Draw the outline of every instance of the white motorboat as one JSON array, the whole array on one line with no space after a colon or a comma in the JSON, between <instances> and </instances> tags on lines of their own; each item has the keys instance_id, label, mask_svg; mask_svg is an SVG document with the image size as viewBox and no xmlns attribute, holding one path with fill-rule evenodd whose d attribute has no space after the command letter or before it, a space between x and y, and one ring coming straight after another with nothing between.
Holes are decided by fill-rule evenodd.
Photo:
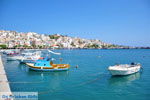
<instances>
[{"instance_id":1,"label":"white motorboat","mask_svg":"<svg viewBox=\"0 0 150 100\"><path fill-rule=\"evenodd\" d=\"M27 53L23 53L20 55L13 56L9 56L8 55L7 60L11 60L11 61L15 60L19 60L21 62L25 63L30 62L30 63L35 61L39 59L41 56L41 51L36 51L38 52L29 53L31 52Z\"/></svg>"},{"instance_id":2,"label":"white motorboat","mask_svg":"<svg viewBox=\"0 0 150 100\"><path fill-rule=\"evenodd\" d=\"M18 60L22 63L32 63L39 59L41 56L41 51L38 51L33 53L31 54L32 53L28 53L24 56L19 59L16 60Z\"/></svg>"},{"instance_id":3,"label":"white motorboat","mask_svg":"<svg viewBox=\"0 0 150 100\"><path fill-rule=\"evenodd\" d=\"M34 52L24 52L20 54L22 55L8 56L7 55L7 60L9 60L13 61L18 60L22 63L33 63L37 60L39 59L43 59L43 57L41 57L41 51L38 51ZM56 55L61 55L61 53L57 53L50 50L48 50L48 52Z\"/></svg>"},{"instance_id":4,"label":"white motorboat","mask_svg":"<svg viewBox=\"0 0 150 100\"><path fill-rule=\"evenodd\" d=\"M135 73L140 71L141 67L141 65L140 64L136 64L132 63L130 64L123 64L119 65L109 66L108 69L112 75L127 75Z\"/></svg>"},{"instance_id":5,"label":"white motorboat","mask_svg":"<svg viewBox=\"0 0 150 100\"><path fill-rule=\"evenodd\" d=\"M19 55L15 56L8 56L7 59L9 61L15 61L19 59L23 59L23 56Z\"/></svg>"},{"instance_id":6,"label":"white motorboat","mask_svg":"<svg viewBox=\"0 0 150 100\"><path fill-rule=\"evenodd\" d=\"M7 56L11 56L15 55L20 54L20 50L16 49L18 50L13 50L15 49L11 50L5 50L4 49L3 54L9 55Z\"/></svg>"}]
</instances>

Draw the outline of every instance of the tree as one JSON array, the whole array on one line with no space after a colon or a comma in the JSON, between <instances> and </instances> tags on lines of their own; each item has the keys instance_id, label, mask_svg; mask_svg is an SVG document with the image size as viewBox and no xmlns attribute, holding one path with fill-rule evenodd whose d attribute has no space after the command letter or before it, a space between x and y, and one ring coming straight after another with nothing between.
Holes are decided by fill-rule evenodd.
<instances>
[{"instance_id":1,"label":"tree","mask_svg":"<svg viewBox=\"0 0 150 100\"><path fill-rule=\"evenodd\" d=\"M100 48L98 44L90 44L86 46L88 47L86 48Z\"/></svg>"},{"instance_id":2,"label":"tree","mask_svg":"<svg viewBox=\"0 0 150 100\"><path fill-rule=\"evenodd\" d=\"M8 47L4 44L2 44L1 43L0 48L5 49Z\"/></svg>"},{"instance_id":3,"label":"tree","mask_svg":"<svg viewBox=\"0 0 150 100\"><path fill-rule=\"evenodd\" d=\"M54 39L57 40L60 36L53 35L49 35L50 39Z\"/></svg>"}]
</instances>

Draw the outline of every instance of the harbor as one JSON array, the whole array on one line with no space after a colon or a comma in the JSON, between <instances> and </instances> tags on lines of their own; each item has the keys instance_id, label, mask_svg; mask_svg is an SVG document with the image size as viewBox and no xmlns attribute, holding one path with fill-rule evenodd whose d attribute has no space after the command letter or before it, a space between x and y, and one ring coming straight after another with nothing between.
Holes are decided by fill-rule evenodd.
<instances>
[{"instance_id":1,"label":"harbor","mask_svg":"<svg viewBox=\"0 0 150 100\"><path fill-rule=\"evenodd\" d=\"M144 51L143 49L137 50L138 49L132 50L105 50L87 50L53 50L53 53L60 54L60 55L51 54L51 58L56 59L52 61L59 64L62 63L70 64L69 70L63 71L46 71L40 70L42 71L33 70L27 65L16 60L11 61L7 61L7 56L3 57L5 61L5 67L9 82L11 91L14 92L38 92L38 98L41 99L48 100L50 97L52 100L59 99L68 100L73 98L75 99L88 99L89 100L93 98L96 99L101 98L106 100L110 100L109 99L108 95L115 99L122 99L122 97L125 99L129 98L138 100L137 97L140 97L139 100L147 100L147 94L149 90L148 84L150 83L149 76L150 76L149 71L150 71L149 66L149 57L150 57L149 53L150 51L145 49ZM138 62L143 66L144 71L125 76L112 76L107 69L110 65L114 65L115 63L126 64L133 61ZM47 51L42 49L41 54L46 56ZM122 58L119 58L121 54ZM83 94L89 94L87 95L81 95ZM62 61L60 61L60 56L61 58ZM135 92L140 91L142 92Z\"/></svg>"},{"instance_id":2,"label":"harbor","mask_svg":"<svg viewBox=\"0 0 150 100\"><path fill-rule=\"evenodd\" d=\"M0 76L0 100L150 100L150 12L150 0L0 0Z\"/></svg>"}]
</instances>

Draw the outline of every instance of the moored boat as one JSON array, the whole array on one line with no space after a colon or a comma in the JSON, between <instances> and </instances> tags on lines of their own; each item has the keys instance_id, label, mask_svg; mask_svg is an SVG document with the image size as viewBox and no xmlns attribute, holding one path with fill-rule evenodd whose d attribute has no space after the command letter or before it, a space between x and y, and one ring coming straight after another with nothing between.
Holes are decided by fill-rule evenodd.
<instances>
[{"instance_id":1,"label":"moored boat","mask_svg":"<svg viewBox=\"0 0 150 100\"><path fill-rule=\"evenodd\" d=\"M109 66L108 69L112 75L127 75L135 73L140 71L141 67L141 65L140 64L136 64L132 63L130 64L123 64L119 65Z\"/></svg>"},{"instance_id":2,"label":"moored boat","mask_svg":"<svg viewBox=\"0 0 150 100\"><path fill-rule=\"evenodd\" d=\"M53 64L52 60L51 62L49 58L45 58L44 60L38 60L34 63L26 63L26 64L29 68L33 70L44 71L60 71L67 70L71 67L70 66L69 64Z\"/></svg>"},{"instance_id":3,"label":"moored boat","mask_svg":"<svg viewBox=\"0 0 150 100\"><path fill-rule=\"evenodd\" d=\"M41 51L36 51L38 52L30 53L26 53L25 56L24 56L19 59L16 60L18 60L22 63L33 63L40 58L41 58Z\"/></svg>"},{"instance_id":4,"label":"moored boat","mask_svg":"<svg viewBox=\"0 0 150 100\"><path fill-rule=\"evenodd\" d=\"M19 50L7 50L2 52L4 53L2 54L6 54L8 56L18 55L20 52Z\"/></svg>"},{"instance_id":5,"label":"moored boat","mask_svg":"<svg viewBox=\"0 0 150 100\"><path fill-rule=\"evenodd\" d=\"M36 51L38 52L28 53L23 53L19 55L9 56L7 56L7 60L15 61L16 60L20 61L22 63L33 63L41 57L41 51Z\"/></svg>"},{"instance_id":6,"label":"moored boat","mask_svg":"<svg viewBox=\"0 0 150 100\"><path fill-rule=\"evenodd\" d=\"M24 56L17 55L15 56L8 56L7 59L9 61L15 61L19 59L22 59L23 57Z\"/></svg>"}]
</instances>

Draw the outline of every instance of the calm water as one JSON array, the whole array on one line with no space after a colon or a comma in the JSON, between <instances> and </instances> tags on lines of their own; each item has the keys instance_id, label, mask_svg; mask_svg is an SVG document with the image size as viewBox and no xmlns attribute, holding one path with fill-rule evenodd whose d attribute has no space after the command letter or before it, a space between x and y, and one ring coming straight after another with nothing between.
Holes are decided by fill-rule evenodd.
<instances>
[{"instance_id":1,"label":"calm water","mask_svg":"<svg viewBox=\"0 0 150 100\"><path fill-rule=\"evenodd\" d=\"M42 100L150 100L150 50L55 50L62 53L61 58L63 58L63 63L68 63L72 65L69 71L57 72L38 72L30 70L23 64L19 64L19 62L15 61L10 61L5 63L6 70L12 91L32 91L39 92L39 99ZM107 67L116 63L129 63L132 62L137 62L141 63L144 69L142 73L138 73L127 76L121 77L112 77L107 70ZM51 55L57 59L61 56ZM75 67L76 65L80 66L76 69ZM60 63L60 61L55 61L56 63Z\"/></svg>"}]
</instances>

